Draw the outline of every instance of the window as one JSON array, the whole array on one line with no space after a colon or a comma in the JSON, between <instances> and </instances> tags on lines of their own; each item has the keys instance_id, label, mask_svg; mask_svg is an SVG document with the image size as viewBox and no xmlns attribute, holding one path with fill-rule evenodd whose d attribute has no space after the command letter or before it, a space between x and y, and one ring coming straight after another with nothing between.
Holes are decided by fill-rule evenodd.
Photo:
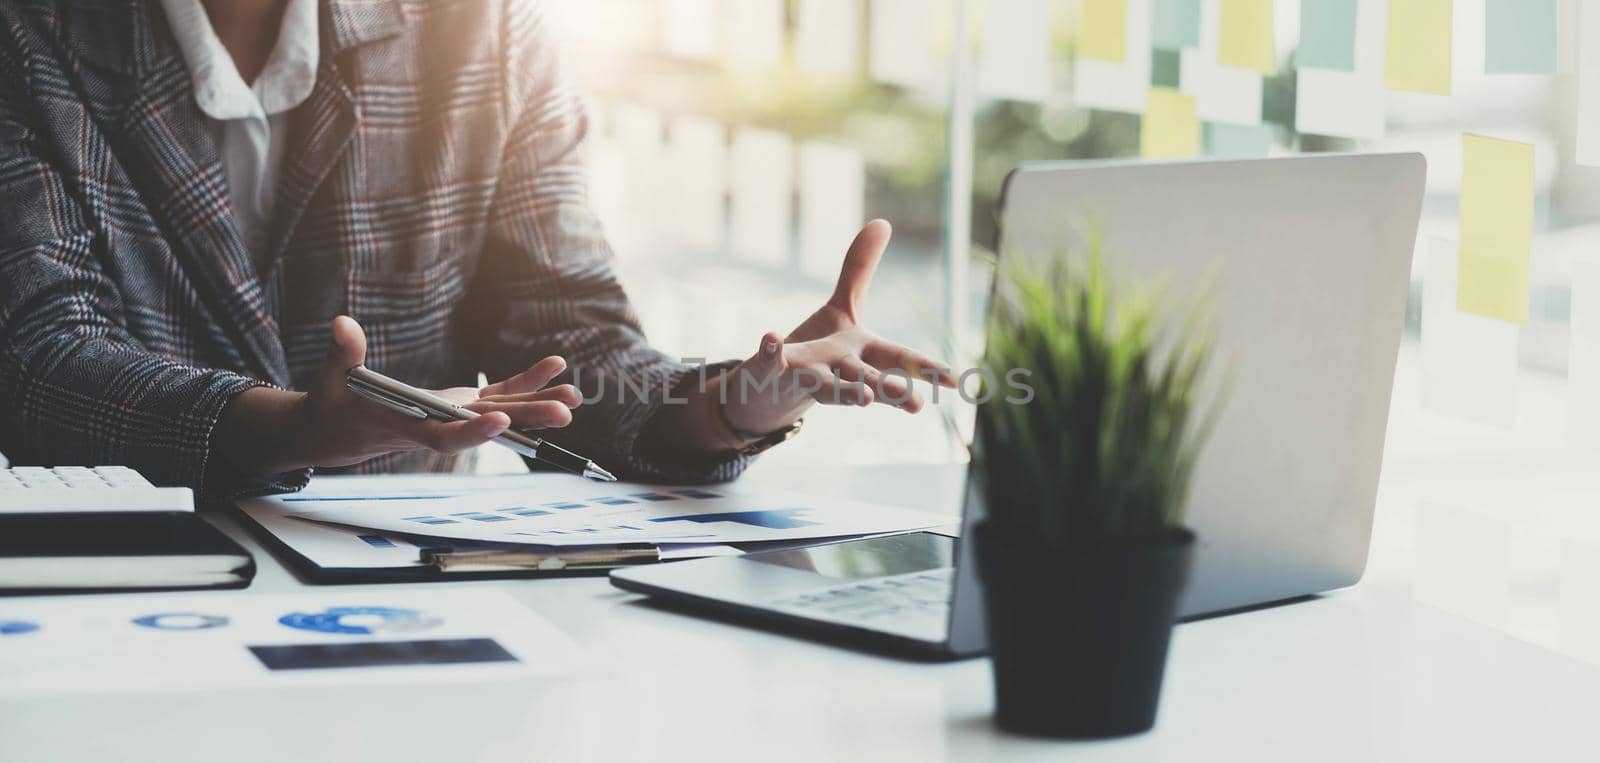
<instances>
[{"instance_id":1,"label":"window","mask_svg":"<svg viewBox=\"0 0 1600 763\"><path fill-rule=\"evenodd\" d=\"M1575 161L1600 149L1579 125L1581 72L1579 4L1542 0L1431 0L1394 6L1381 0L594 0L560 5L571 68L593 101L592 191L649 334L660 347L685 356L744 357L765 329L787 330L827 296L836 265L857 223L878 215L895 222L896 235L873 290L869 321L882 334L931 349L968 341L986 285L985 253L995 244L995 206L1003 174L1022 160L1184 155L1279 155L1297 152L1415 150L1427 155L1429 176L1388 438L1374 565L1413 565L1419 597L1438 585L1479 587L1458 610L1532 640L1578 643L1577 633L1600 634L1600 623L1557 631L1507 611L1504 592L1514 585L1568 593L1600 590L1594 514L1600 419L1600 171ZM1457 310L1453 298L1467 132L1532 146L1535 204L1525 322L1495 320ZM965 458L938 418L883 410L816 412L807 435L766 457L790 463L944 461Z\"/></svg>"},{"instance_id":2,"label":"window","mask_svg":"<svg viewBox=\"0 0 1600 763\"><path fill-rule=\"evenodd\" d=\"M1574 164L1576 4L1562 3L1562 44L1555 74L1485 74L1486 18L1505 9L1497 0L1457 0L1450 18L1451 95L1404 93L1383 83L1385 2L1306 2L1313 37L1301 46L1301 1L1244 2L1269 12L1270 45L1249 53L1266 60L1267 75L1218 62L1227 31L1220 0L1093 0L608 0L561 5L568 58L593 107L592 192L645 325L656 345L686 357L745 357L764 330L787 330L824 299L853 228L872 215L892 219L897 232L872 293L870 323L888 337L935 349L971 328L987 277L982 258L995 239L995 204L1003 175L1018 162L1040 158L1138 157L1150 87L1178 91L1194 101L1202 155L1257 155L1328 150L1422 150L1430 169L1389 451L1426 450L1438 427L1459 427L1480 458L1516 461L1600 431L1599 382L1566 385L1566 373L1591 374L1583 360L1598 351L1570 338L1579 298L1600 299L1600 268L1581 264L1600 239L1594 223L1600 171ZM1423 300L1431 252L1458 239L1463 132L1530 143L1536 158L1536 211L1528 322L1490 331L1512 366L1489 357L1481 343L1458 362L1483 371L1440 380L1424 366ZM817 411L810 432L771 457L859 461L940 461L963 456L945 437L938 417L879 411ZM1472 412L1424 405L1424 389L1464 384ZM1103 35L1105 29L1122 29L1121 62L1109 62ZM1093 18L1101 4L1126 8L1122 19ZM1587 423L1568 432L1569 414L1583 414ZM1600 327L1586 340L1600 348Z\"/></svg>"},{"instance_id":3,"label":"window","mask_svg":"<svg viewBox=\"0 0 1600 763\"><path fill-rule=\"evenodd\" d=\"M569 66L589 97L592 131L590 150L591 194L618 257L620 271L653 344L672 354L716 360L750 356L765 330L789 331L828 298L847 246L863 222L877 216L893 221L895 237L873 283L867 318L875 332L935 352L951 333L946 318L949 169L948 41L949 4L850 0L660 0L564 4ZM806 435L763 457L791 463L945 461L963 457L934 410L915 416L879 405L867 410L817 410L808 416Z\"/></svg>"}]
</instances>

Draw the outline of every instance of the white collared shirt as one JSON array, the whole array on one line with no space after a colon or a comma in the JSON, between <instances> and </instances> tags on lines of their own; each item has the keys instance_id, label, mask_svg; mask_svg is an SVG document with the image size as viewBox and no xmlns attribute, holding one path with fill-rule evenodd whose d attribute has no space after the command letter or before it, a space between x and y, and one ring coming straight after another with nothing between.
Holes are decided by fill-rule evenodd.
<instances>
[{"instance_id":1,"label":"white collared shirt","mask_svg":"<svg viewBox=\"0 0 1600 763\"><path fill-rule=\"evenodd\" d=\"M269 228L280 169L286 146L289 112L309 97L315 80L319 54L317 0L288 0L273 51L253 84L247 85L218 37L200 0L162 0L162 5L192 78L196 100L216 141L229 189L234 219L249 252L259 260L270 244Z\"/></svg>"}]
</instances>

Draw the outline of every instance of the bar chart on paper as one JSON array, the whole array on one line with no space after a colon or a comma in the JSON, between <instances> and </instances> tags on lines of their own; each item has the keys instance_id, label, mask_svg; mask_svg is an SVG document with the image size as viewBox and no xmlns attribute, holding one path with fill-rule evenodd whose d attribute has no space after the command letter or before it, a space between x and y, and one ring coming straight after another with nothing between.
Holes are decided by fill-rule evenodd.
<instances>
[{"instance_id":1,"label":"bar chart on paper","mask_svg":"<svg viewBox=\"0 0 1600 763\"><path fill-rule=\"evenodd\" d=\"M421 485L404 483L417 482L419 478L403 475L322 477L301 493L251 498L240 501L237 507L254 523L314 569L311 575L356 576L366 571L380 575L398 571L429 568L420 555L420 549L442 545L437 538L304 520L319 507L338 503L346 506L394 504L414 505L416 501L456 498L482 492L503 492L511 488L504 478L424 475ZM657 543L662 560L739 554L739 549L723 544L689 543ZM567 475L526 475L522 483L543 484L549 480L562 481ZM549 514L557 510L525 508L520 515L536 516Z\"/></svg>"},{"instance_id":2,"label":"bar chart on paper","mask_svg":"<svg viewBox=\"0 0 1600 763\"><path fill-rule=\"evenodd\" d=\"M806 540L924 529L945 523L938 515L905 508L774 491L748 491L733 487L693 488L617 484L601 485L584 481L569 481L549 490L484 493L456 497L402 501L319 501L296 514L296 518L402 535L553 546L575 546L625 543L714 544Z\"/></svg>"}]
</instances>

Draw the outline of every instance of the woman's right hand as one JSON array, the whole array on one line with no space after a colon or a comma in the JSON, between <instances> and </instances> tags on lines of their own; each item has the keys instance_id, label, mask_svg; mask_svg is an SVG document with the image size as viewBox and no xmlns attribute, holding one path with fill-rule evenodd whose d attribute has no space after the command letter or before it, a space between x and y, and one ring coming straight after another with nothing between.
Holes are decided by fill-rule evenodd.
<instances>
[{"instance_id":1,"label":"woman's right hand","mask_svg":"<svg viewBox=\"0 0 1600 763\"><path fill-rule=\"evenodd\" d=\"M353 395L344 385L348 370L365 362L366 342L362 328L352 319L342 315L332 321L332 346L309 391L294 393L260 386L240 393L225 407L214 438L216 448L235 467L254 474L275 474L304 468L350 465L389 453L422 449L452 454L487 442L514 425L524 429L562 428L571 422L571 412L582 400L571 385L545 386L566 369L565 362L557 356L546 357L515 377L479 390L464 386L434 392L483 415L471 420L450 422L415 419Z\"/></svg>"}]
</instances>

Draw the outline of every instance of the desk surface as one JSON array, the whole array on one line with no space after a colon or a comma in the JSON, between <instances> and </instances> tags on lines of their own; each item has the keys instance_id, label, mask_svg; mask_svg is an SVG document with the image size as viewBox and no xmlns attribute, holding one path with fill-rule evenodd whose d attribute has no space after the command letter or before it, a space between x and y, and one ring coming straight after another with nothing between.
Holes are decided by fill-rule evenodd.
<instances>
[{"instance_id":1,"label":"desk surface","mask_svg":"<svg viewBox=\"0 0 1600 763\"><path fill-rule=\"evenodd\" d=\"M1387 570L1380 552L1366 581L1356 587L1302 603L1182 625L1176 631L1158 725L1152 733L1119 741L1073 744L1035 741L999 734L992 728L989 665L984 659L937 666L900 661L658 610L596 578L441 585L501 587L597 652L611 669L603 676L534 689L466 686L415 696L361 689L323 693L222 693L125 698L67 697L0 703L0 761L208 759L229 761L326 759L467 761L608 759L901 760L1073 759L1078 760L1562 760L1586 758L1600 747L1600 668L1414 600L1401 564ZM745 479L762 484L848 494L955 513L962 470L948 467L877 467L802 474L757 468ZM240 595L291 592L305 587L226 518L213 520L253 548L261 568L255 584Z\"/></svg>"}]
</instances>

